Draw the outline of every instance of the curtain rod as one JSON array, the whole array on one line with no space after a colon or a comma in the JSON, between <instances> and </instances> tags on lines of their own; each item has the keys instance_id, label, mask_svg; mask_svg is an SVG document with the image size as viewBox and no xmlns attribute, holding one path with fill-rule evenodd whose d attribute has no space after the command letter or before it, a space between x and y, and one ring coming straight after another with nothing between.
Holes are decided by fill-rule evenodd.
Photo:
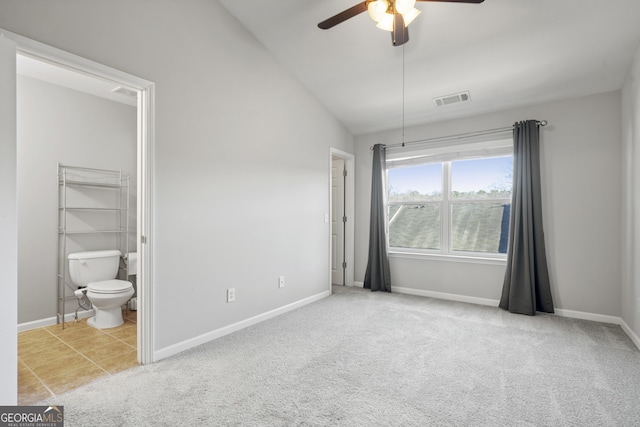
<instances>
[{"instance_id":1,"label":"curtain rod","mask_svg":"<svg viewBox=\"0 0 640 427\"><path fill-rule=\"evenodd\" d=\"M433 142L446 141L450 140L467 138L471 137L495 134L513 130L514 126L512 126L472 132L451 135L447 136L430 138L421 140L410 141L402 143L388 145L382 144L383 148L388 148L403 147L410 144ZM549 123L545 120L540 121L536 121L538 125L544 127ZM373 146L370 146L370 149L373 150Z\"/></svg>"}]
</instances>

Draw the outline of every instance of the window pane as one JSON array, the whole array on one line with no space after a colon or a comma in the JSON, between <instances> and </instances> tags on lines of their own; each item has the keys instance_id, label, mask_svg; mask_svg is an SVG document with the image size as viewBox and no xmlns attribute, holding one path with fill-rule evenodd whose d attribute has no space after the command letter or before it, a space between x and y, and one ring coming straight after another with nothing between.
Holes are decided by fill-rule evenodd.
<instances>
[{"instance_id":1,"label":"window pane","mask_svg":"<svg viewBox=\"0 0 640 427\"><path fill-rule=\"evenodd\" d=\"M440 203L430 203L422 205L405 205L393 206L394 210L394 214L390 215L389 228L389 246L399 248L432 249L440 249Z\"/></svg>"},{"instance_id":2,"label":"window pane","mask_svg":"<svg viewBox=\"0 0 640 427\"><path fill-rule=\"evenodd\" d=\"M511 199L512 177L512 170L513 156L501 157L456 161L452 162L452 185L451 190L453 199Z\"/></svg>"},{"instance_id":3,"label":"window pane","mask_svg":"<svg viewBox=\"0 0 640 427\"><path fill-rule=\"evenodd\" d=\"M388 169L389 202L424 201L442 200L442 167L441 163L435 163L416 166Z\"/></svg>"},{"instance_id":4,"label":"window pane","mask_svg":"<svg viewBox=\"0 0 640 427\"><path fill-rule=\"evenodd\" d=\"M499 203L484 203L462 202L452 204L451 242L453 251L496 253L507 253L507 247L511 204Z\"/></svg>"}]
</instances>

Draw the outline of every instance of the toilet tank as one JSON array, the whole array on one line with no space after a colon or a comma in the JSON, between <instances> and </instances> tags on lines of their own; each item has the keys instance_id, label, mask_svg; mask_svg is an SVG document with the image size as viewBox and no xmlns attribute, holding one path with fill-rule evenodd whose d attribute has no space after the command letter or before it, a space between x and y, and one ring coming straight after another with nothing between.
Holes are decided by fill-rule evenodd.
<instances>
[{"instance_id":1,"label":"toilet tank","mask_svg":"<svg viewBox=\"0 0 640 427\"><path fill-rule=\"evenodd\" d=\"M101 251L95 251L72 253L68 255L69 267L69 273L71 280L75 285L84 287L91 283L101 281L114 279L117 275L121 253L117 250L103 250Z\"/></svg>"}]
</instances>

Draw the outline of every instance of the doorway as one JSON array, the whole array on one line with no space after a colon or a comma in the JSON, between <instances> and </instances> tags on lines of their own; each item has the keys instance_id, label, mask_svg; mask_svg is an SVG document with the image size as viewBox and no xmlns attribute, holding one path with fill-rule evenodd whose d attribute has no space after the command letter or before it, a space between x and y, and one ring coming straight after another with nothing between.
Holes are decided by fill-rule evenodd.
<instances>
[{"instance_id":1,"label":"doorway","mask_svg":"<svg viewBox=\"0 0 640 427\"><path fill-rule=\"evenodd\" d=\"M329 258L330 264L330 289L333 285L346 286L353 286L354 280L354 225L355 197L354 193L355 183L354 171L355 159L354 155L331 147L330 152L330 183L329 187L330 199L330 254Z\"/></svg>"},{"instance_id":2,"label":"doorway","mask_svg":"<svg viewBox=\"0 0 640 427\"><path fill-rule=\"evenodd\" d=\"M137 312L137 362L144 364L153 362L153 307L151 306L153 286L153 255L152 246L148 244L152 237L149 232L153 229L152 195L153 191L154 123L154 83L49 46L0 28L0 37L9 41L2 44L3 54L13 52L14 57L18 54L56 65L65 69L131 89L137 93L136 131L137 173L137 222L138 272L137 281L138 289ZM6 253L8 261L7 291L8 295L6 302L16 305L9 313L17 311L17 270L13 271L17 266L13 262L17 257L17 246L8 241L1 247ZM0 394L9 397L4 400L12 401L17 389L17 374L7 375L7 383L2 386ZM6 341L8 347L2 351L1 358L10 362L7 366L16 367L15 359L17 340L10 339ZM15 62L11 61L14 65L14 70L1 75L0 85L7 88L8 93L15 92ZM3 336L17 333L17 316L12 319L8 317L3 322L0 330ZM15 151L15 128L8 129L2 143L8 145L1 148ZM8 177L7 182L16 181L16 161L7 156L3 169L14 174ZM2 194L2 203L9 209L16 204L16 193L8 191ZM17 232L16 223L12 220L3 225L8 231L9 236ZM4 107L8 108L6 118L16 114L16 105L8 102Z\"/></svg>"},{"instance_id":3,"label":"doorway","mask_svg":"<svg viewBox=\"0 0 640 427\"><path fill-rule=\"evenodd\" d=\"M67 255L81 251L119 250L121 269L116 278L135 283L136 272L130 260L136 257L136 229L137 101L135 92L125 95L112 92L120 86L17 54L17 101L18 265L18 404L32 404L137 365L137 312L127 309L122 312L123 324L113 328L97 330L89 326L95 315L95 307L84 297L79 299L74 293L79 287L71 280ZM53 293L53 280L57 276L57 311L55 319L49 316ZM39 260L39 268L33 269L33 260ZM57 176L52 173L54 164L58 165ZM54 185L57 180L57 198ZM40 351L46 345L49 351Z\"/></svg>"}]
</instances>

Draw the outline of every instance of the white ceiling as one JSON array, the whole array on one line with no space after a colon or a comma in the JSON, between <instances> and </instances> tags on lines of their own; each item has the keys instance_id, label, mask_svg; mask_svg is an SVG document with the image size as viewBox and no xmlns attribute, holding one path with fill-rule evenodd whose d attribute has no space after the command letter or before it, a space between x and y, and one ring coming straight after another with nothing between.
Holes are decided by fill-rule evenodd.
<instances>
[{"instance_id":1,"label":"white ceiling","mask_svg":"<svg viewBox=\"0 0 640 427\"><path fill-rule=\"evenodd\" d=\"M615 90L621 87L640 42L640 0L487 0L481 4L421 2L416 5L423 13L409 26L410 40L404 47L404 105L406 126L469 116L556 100ZM403 47L392 47L390 33L378 29L365 12L328 30L320 30L316 24L356 4L360 0L219 0L251 33L355 135L402 127L403 101ZM469 90L472 102L436 107L432 98Z\"/></svg>"}]
</instances>

